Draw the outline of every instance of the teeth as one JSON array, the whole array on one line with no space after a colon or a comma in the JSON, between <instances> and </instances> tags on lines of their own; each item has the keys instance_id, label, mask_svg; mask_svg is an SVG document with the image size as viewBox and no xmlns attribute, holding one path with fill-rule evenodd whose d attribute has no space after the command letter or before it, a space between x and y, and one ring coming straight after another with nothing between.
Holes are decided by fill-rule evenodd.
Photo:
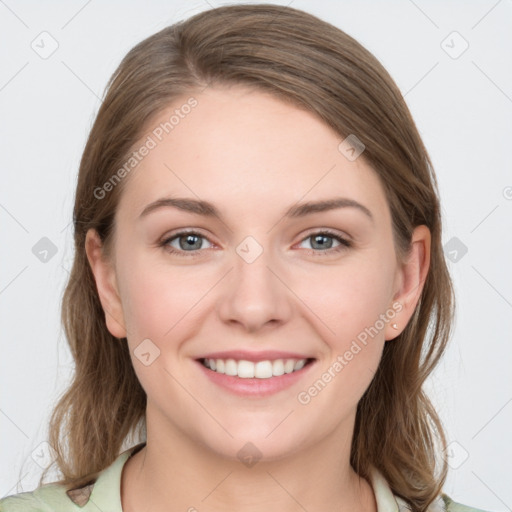
<instances>
[{"instance_id":1,"label":"teeth","mask_svg":"<svg viewBox=\"0 0 512 512\"><path fill-rule=\"evenodd\" d=\"M234 376L237 375L237 365L236 361L232 359L229 359L225 361L225 374L230 376ZM210 358L209 362L211 363L212 360ZM211 369L211 365L210 363L210 367Z\"/></svg>"},{"instance_id":2,"label":"teeth","mask_svg":"<svg viewBox=\"0 0 512 512\"><path fill-rule=\"evenodd\" d=\"M308 359L279 359L271 361L269 360L260 361L255 363L251 361L229 359L225 360L221 359L202 359L203 365L218 373L222 373L231 376L236 376L240 378L256 378L263 379L270 378L274 376L279 376L297 371L303 368Z\"/></svg>"},{"instance_id":3,"label":"teeth","mask_svg":"<svg viewBox=\"0 0 512 512\"><path fill-rule=\"evenodd\" d=\"M279 376L284 374L284 363L282 359L277 359L279 360L275 360L272 364L272 374L275 376Z\"/></svg>"},{"instance_id":4,"label":"teeth","mask_svg":"<svg viewBox=\"0 0 512 512\"><path fill-rule=\"evenodd\" d=\"M238 371L237 373L240 378L254 378L255 374L255 365L254 363L249 361L242 360L238 362Z\"/></svg>"},{"instance_id":5,"label":"teeth","mask_svg":"<svg viewBox=\"0 0 512 512\"><path fill-rule=\"evenodd\" d=\"M217 368L211 368L214 369L219 373L225 373L225 364L224 360L220 359L219 359L215 361L216 367Z\"/></svg>"},{"instance_id":6,"label":"teeth","mask_svg":"<svg viewBox=\"0 0 512 512\"><path fill-rule=\"evenodd\" d=\"M294 366L294 371L299 370L304 366L306 361L304 360L300 360L296 362Z\"/></svg>"},{"instance_id":7,"label":"teeth","mask_svg":"<svg viewBox=\"0 0 512 512\"><path fill-rule=\"evenodd\" d=\"M273 376L273 362L266 360L268 361L261 361L253 364L254 368L254 377L262 379L269 378Z\"/></svg>"},{"instance_id":8,"label":"teeth","mask_svg":"<svg viewBox=\"0 0 512 512\"><path fill-rule=\"evenodd\" d=\"M292 359L287 359L284 364L284 370L286 374L293 372L295 363L296 362Z\"/></svg>"}]
</instances>

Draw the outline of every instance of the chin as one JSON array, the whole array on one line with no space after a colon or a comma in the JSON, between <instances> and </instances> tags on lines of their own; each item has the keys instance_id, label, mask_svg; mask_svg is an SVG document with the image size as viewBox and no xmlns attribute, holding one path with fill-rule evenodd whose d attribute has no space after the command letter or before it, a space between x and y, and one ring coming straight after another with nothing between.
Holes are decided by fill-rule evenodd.
<instances>
[{"instance_id":1,"label":"chin","mask_svg":"<svg viewBox=\"0 0 512 512\"><path fill-rule=\"evenodd\" d=\"M256 422L249 426L247 421L237 428L233 425L227 430L233 437L223 431L218 433L216 439L208 438L203 441L217 455L227 459L241 462L249 467L256 462L273 461L283 459L295 453L297 449L305 447L305 437L291 432L284 425L288 420L284 421L282 426L278 423L283 420L283 415L279 421L273 422L272 428L262 427L261 423Z\"/></svg>"}]
</instances>

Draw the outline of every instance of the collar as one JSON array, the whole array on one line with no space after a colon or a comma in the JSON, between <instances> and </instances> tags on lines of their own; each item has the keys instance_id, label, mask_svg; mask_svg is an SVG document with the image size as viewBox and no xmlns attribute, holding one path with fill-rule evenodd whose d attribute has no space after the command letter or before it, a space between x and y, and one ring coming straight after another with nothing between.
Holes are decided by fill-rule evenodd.
<instances>
[{"instance_id":1,"label":"collar","mask_svg":"<svg viewBox=\"0 0 512 512\"><path fill-rule=\"evenodd\" d=\"M412 510L410 506L405 500L398 496L394 495L388 483L380 471L373 466L370 467L370 483L374 491L378 512L404 512ZM440 495L428 508L428 512L446 512L446 509L444 501Z\"/></svg>"}]
</instances>

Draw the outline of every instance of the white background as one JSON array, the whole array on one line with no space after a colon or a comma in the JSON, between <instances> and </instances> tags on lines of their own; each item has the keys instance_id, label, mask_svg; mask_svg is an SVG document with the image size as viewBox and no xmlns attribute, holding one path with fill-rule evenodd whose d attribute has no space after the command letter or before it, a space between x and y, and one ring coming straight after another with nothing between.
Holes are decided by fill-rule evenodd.
<instances>
[{"instance_id":1,"label":"white background","mask_svg":"<svg viewBox=\"0 0 512 512\"><path fill-rule=\"evenodd\" d=\"M467 253L455 263L449 262L457 294L457 320L449 351L429 383L430 393L446 426L449 441L454 443L449 476L445 490L454 500L491 511L512 510L512 273L510 269L512 250L512 0L478 2L409 0L377 2L295 0L289 5L315 14L352 35L378 57L401 88L432 158L439 181L444 219L443 243L455 237L467 247ZM55 399L70 379L71 360L60 324L60 301L72 260L72 209L79 159L108 79L126 52L140 40L180 19L210 7L205 1L91 1L48 2L1 0L0 5L0 156L1 160L0 215L1 236L0 251L1 372L0 419L0 496L34 489L41 470L30 455L46 437L47 421ZM59 44L57 51L44 60L30 46L46 30ZM55 256L43 264L31 250L42 237L47 237L58 247ZM451 58L464 48L464 39L470 47L457 58ZM222 4L209 0L212 7Z\"/></svg>"}]
</instances>

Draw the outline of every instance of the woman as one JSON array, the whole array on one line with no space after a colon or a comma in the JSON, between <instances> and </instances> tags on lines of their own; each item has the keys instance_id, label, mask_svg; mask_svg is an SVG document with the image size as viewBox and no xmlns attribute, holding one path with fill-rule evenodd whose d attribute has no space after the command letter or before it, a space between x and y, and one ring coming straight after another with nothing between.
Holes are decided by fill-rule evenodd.
<instances>
[{"instance_id":1,"label":"woman","mask_svg":"<svg viewBox=\"0 0 512 512\"><path fill-rule=\"evenodd\" d=\"M74 211L75 261L63 302L63 322L76 365L73 383L56 406L50 425L50 441L62 479L33 491L1 499L0 510L109 510L122 511L215 510L267 511L318 510L476 510L453 502L442 490L447 475L446 442L441 422L421 387L444 352L453 318L453 292L441 245L441 218L436 179L427 153L398 88L374 56L344 32L300 10L272 5L222 7L204 12L147 38L128 53L111 79L81 161Z\"/></svg>"}]
</instances>

